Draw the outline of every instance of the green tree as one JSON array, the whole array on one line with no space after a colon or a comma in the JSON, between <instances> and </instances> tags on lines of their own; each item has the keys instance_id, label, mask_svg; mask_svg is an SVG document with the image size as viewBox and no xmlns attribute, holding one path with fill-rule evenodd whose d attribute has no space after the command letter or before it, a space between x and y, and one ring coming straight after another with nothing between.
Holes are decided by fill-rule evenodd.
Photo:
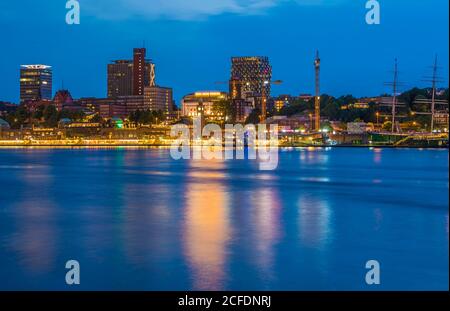
<instances>
[{"instance_id":1,"label":"green tree","mask_svg":"<svg viewBox=\"0 0 450 311\"><path fill-rule=\"evenodd\" d=\"M280 115L293 116L291 115L299 114L307 110L312 108L310 102L305 101L300 99L292 101L289 105L283 107L277 114Z\"/></svg>"},{"instance_id":2,"label":"green tree","mask_svg":"<svg viewBox=\"0 0 450 311\"><path fill-rule=\"evenodd\" d=\"M103 123L104 120L103 119L99 114L95 114L91 119L91 122L98 123Z\"/></svg>"},{"instance_id":3,"label":"green tree","mask_svg":"<svg viewBox=\"0 0 450 311\"><path fill-rule=\"evenodd\" d=\"M26 125L31 116L31 114L26 108L24 105L20 105L15 111L8 114L5 119L10 125L13 129L18 129Z\"/></svg>"},{"instance_id":4,"label":"green tree","mask_svg":"<svg viewBox=\"0 0 450 311\"><path fill-rule=\"evenodd\" d=\"M219 114L223 116L224 120L225 121L230 122L234 122L236 118L236 110L231 100L220 100L222 101L215 102L213 105L212 110L215 115Z\"/></svg>"},{"instance_id":5,"label":"green tree","mask_svg":"<svg viewBox=\"0 0 450 311\"><path fill-rule=\"evenodd\" d=\"M159 110L157 111L152 111L151 114L151 123L158 124L164 121L165 121L166 117L163 111Z\"/></svg>"},{"instance_id":6,"label":"green tree","mask_svg":"<svg viewBox=\"0 0 450 311\"><path fill-rule=\"evenodd\" d=\"M45 106L43 105L39 105L41 106L38 106L36 110L32 115L32 117L35 121L39 121L43 118L44 114Z\"/></svg>"},{"instance_id":7,"label":"green tree","mask_svg":"<svg viewBox=\"0 0 450 311\"><path fill-rule=\"evenodd\" d=\"M336 101L333 100L328 102L322 111L322 114L326 117L327 117L331 120L335 120L335 121L339 120L340 112L340 107Z\"/></svg>"},{"instance_id":8,"label":"green tree","mask_svg":"<svg viewBox=\"0 0 450 311\"><path fill-rule=\"evenodd\" d=\"M56 127L58 123L59 119L58 112L55 106L53 105L47 105L43 111L44 125L50 127Z\"/></svg>"}]
</instances>

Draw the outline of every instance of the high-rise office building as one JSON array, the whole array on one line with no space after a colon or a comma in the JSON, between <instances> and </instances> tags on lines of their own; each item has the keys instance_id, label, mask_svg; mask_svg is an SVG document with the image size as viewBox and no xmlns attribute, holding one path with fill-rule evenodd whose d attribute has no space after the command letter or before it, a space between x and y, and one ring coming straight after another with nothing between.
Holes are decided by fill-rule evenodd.
<instances>
[{"instance_id":1,"label":"high-rise office building","mask_svg":"<svg viewBox=\"0 0 450 311\"><path fill-rule=\"evenodd\" d=\"M146 48L136 48L134 51L133 60L115 60L112 64L108 64L108 92L107 97L112 98L121 96L144 95L144 88L148 86L156 86L155 79L156 79L155 70L155 64L150 60L146 59Z\"/></svg>"},{"instance_id":2,"label":"high-rise office building","mask_svg":"<svg viewBox=\"0 0 450 311\"><path fill-rule=\"evenodd\" d=\"M272 68L267 57L256 57L233 57L232 60L231 76L230 81L230 95L232 99L263 98L261 97L270 98L271 84L270 84L272 73Z\"/></svg>"},{"instance_id":3,"label":"high-rise office building","mask_svg":"<svg viewBox=\"0 0 450 311\"><path fill-rule=\"evenodd\" d=\"M51 66L43 65L22 65L20 69L20 103L32 101L47 100L52 100L52 70Z\"/></svg>"},{"instance_id":4,"label":"high-rise office building","mask_svg":"<svg viewBox=\"0 0 450 311\"><path fill-rule=\"evenodd\" d=\"M133 63L128 60L115 60L112 64L108 64L107 70L108 76L108 92L107 97L112 98L122 96L132 95L133 91L132 80L133 82Z\"/></svg>"}]
</instances>

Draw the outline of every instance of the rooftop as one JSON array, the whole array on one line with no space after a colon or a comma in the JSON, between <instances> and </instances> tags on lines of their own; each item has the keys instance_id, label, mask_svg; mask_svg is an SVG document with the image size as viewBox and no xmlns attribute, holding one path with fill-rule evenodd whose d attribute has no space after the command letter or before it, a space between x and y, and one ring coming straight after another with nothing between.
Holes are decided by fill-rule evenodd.
<instances>
[{"instance_id":1,"label":"rooftop","mask_svg":"<svg viewBox=\"0 0 450 311\"><path fill-rule=\"evenodd\" d=\"M48 69L52 68L51 66L39 64L34 64L36 65L21 65L21 68L26 69Z\"/></svg>"}]
</instances>

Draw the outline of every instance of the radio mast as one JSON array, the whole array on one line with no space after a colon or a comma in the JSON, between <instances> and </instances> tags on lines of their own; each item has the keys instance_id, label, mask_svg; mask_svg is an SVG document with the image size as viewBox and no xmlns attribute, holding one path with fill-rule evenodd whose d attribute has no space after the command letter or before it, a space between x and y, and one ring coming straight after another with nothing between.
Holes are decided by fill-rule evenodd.
<instances>
[{"instance_id":1,"label":"radio mast","mask_svg":"<svg viewBox=\"0 0 450 311\"><path fill-rule=\"evenodd\" d=\"M319 51L317 51L316 54L315 63L314 61L315 69L315 129L318 133L320 130L320 63L321 61L319 57Z\"/></svg>"}]
</instances>

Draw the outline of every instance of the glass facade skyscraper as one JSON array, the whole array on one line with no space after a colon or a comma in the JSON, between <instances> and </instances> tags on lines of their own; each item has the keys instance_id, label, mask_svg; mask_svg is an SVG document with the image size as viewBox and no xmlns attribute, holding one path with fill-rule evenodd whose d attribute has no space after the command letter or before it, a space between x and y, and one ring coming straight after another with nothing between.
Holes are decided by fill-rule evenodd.
<instances>
[{"instance_id":1,"label":"glass facade skyscraper","mask_svg":"<svg viewBox=\"0 0 450 311\"><path fill-rule=\"evenodd\" d=\"M43 65L22 65L20 71L20 103L32 101L47 100L52 100L52 70L51 66Z\"/></svg>"}]
</instances>

